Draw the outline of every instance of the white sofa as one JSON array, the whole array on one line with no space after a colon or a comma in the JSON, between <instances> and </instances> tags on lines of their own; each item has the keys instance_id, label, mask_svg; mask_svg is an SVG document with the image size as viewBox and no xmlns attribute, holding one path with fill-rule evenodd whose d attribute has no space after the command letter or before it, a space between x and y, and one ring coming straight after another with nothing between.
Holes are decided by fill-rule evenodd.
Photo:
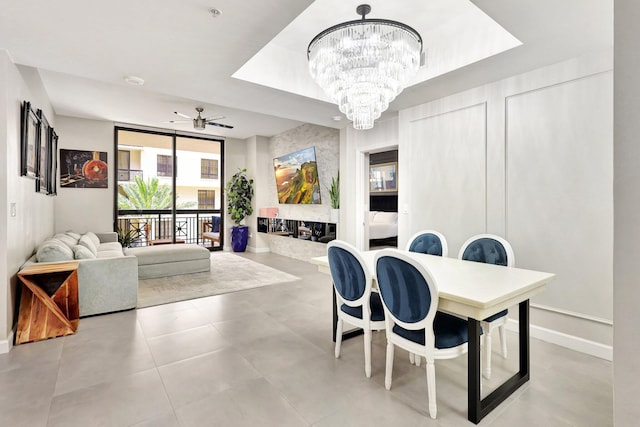
<instances>
[{"instance_id":1,"label":"white sofa","mask_svg":"<svg viewBox=\"0 0 640 427\"><path fill-rule=\"evenodd\" d=\"M118 240L116 232L96 233L88 232L82 235L72 232L58 234L40 244L34 254L22 267L36 263L51 263L78 260L78 286L80 315L81 317L135 308L137 304L138 276L138 265L136 256L126 256Z\"/></svg>"}]
</instances>

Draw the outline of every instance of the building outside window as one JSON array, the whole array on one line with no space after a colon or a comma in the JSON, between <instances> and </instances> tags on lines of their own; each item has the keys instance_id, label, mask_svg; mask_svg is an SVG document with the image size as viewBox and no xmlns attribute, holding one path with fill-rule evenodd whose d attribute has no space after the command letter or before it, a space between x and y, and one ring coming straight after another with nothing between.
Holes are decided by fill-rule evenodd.
<instances>
[{"instance_id":1,"label":"building outside window","mask_svg":"<svg viewBox=\"0 0 640 427\"><path fill-rule=\"evenodd\" d=\"M173 169L172 156L168 155L163 155L157 154L157 176L168 177L173 177Z\"/></svg>"},{"instance_id":2,"label":"building outside window","mask_svg":"<svg viewBox=\"0 0 640 427\"><path fill-rule=\"evenodd\" d=\"M201 158L201 179L218 179L218 159L209 159Z\"/></svg>"},{"instance_id":3,"label":"building outside window","mask_svg":"<svg viewBox=\"0 0 640 427\"><path fill-rule=\"evenodd\" d=\"M198 209L215 209L215 190L198 190Z\"/></svg>"}]
</instances>

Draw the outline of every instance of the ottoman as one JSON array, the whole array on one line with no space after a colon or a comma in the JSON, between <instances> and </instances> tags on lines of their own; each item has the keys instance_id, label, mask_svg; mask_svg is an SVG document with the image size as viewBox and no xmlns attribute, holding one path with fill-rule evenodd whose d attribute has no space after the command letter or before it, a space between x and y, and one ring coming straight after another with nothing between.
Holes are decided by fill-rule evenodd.
<instances>
[{"instance_id":1,"label":"ottoman","mask_svg":"<svg viewBox=\"0 0 640 427\"><path fill-rule=\"evenodd\" d=\"M125 254L137 256L138 264L138 279L154 278L193 273L210 271L210 252L206 248L193 244L171 244L165 245L129 248L125 249Z\"/></svg>"}]
</instances>

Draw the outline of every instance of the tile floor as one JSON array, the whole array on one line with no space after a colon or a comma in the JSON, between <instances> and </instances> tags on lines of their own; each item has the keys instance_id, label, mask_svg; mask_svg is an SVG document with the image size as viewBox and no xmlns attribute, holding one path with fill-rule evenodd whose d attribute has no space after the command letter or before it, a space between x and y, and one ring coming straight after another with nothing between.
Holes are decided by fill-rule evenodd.
<instances>
[{"instance_id":1,"label":"tile floor","mask_svg":"<svg viewBox=\"0 0 640 427\"><path fill-rule=\"evenodd\" d=\"M313 265L272 254L245 254L244 256L298 276L300 281L172 304L82 319L76 335L17 346L9 353L0 355L0 426L371 426L469 426L466 416L466 357L436 363L438 416L434 421L428 415L424 367L410 366L406 352L396 350L392 391L384 390L385 333L374 333L372 376L369 380L364 375L362 337L345 341L340 359L334 359L331 339L331 299L329 277L317 272ZM612 363L532 339L532 379L479 424L489 426L612 426ZM483 385L483 393L517 369L517 336L508 335L510 357L505 360L495 353L493 379Z\"/></svg>"}]
</instances>

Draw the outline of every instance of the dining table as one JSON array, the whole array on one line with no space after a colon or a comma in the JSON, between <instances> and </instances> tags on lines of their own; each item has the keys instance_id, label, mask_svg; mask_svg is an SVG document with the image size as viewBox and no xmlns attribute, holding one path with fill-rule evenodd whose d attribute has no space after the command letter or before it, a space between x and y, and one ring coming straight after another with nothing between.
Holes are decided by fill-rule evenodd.
<instances>
[{"instance_id":1,"label":"dining table","mask_svg":"<svg viewBox=\"0 0 640 427\"><path fill-rule=\"evenodd\" d=\"M406 251L402 251L416 260L430 272L436 282L438 290L438 309L467 319L468 331L468 420L476 424L530 379L529 301L531 297L543 291L556 274L519 268L502 266ZM481 398L481 354L480 350L481 320L515 305L518 305L519 355L519 370L485 397ZM361 251L365 266L371 272L375 287L375 258L379 250ZM330 274L328 256L311 258L311 263L317 265L320 272ZM337 318L334 289L334 314L333 325L334 341Z\"/></svg>"}]
</instances>

